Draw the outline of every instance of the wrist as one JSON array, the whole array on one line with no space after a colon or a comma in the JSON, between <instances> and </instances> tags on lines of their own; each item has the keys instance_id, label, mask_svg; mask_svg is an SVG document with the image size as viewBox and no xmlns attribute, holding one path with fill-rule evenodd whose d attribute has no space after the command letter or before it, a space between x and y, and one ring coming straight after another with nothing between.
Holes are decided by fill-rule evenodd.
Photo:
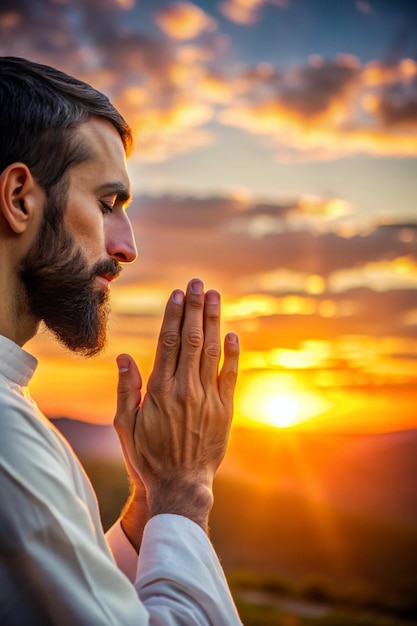
<instances>
[{"instance_id":1,"label":"wrist","mask_svg":"<svg viewBox=\"0 0 417 626\"><path fill-rule=\"evenodd\" d=\"M213 505L214 499L212 489L203 484L199 483L182 483L171 481L167 481L152 487L148 493L148 501L150 517L162 514L174 514L184 516L198 524L207 534L208 531L208 518Z\"/></svg>"},{"instance_id":2,"label":"wrist","mask_svg":"<svg viewBox=\"0 0 417 626\"><path fill-rule=\"evenodd\" d=\"M149 510L144 489L136 489L133 487L132 493L123 510L120 519L120 524L123 532L137 553L139 553L139 551L145 526L150 517Z\"/></svg>"}]
</instances>

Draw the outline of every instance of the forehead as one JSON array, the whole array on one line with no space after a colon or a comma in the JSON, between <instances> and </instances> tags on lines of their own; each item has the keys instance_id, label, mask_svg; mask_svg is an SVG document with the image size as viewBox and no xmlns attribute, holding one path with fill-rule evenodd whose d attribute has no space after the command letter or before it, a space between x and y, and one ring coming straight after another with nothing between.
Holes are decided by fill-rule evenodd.
<instances>
[{"instance_id":1,"label":"forehead","mask_svg":"<svg viewBox=\"0 0 417 626\"><path fill-rule=\"evenodd\" d=\"M129 191L130 183L126 166L126 157L122 139L114 126L106 120L98 118L92 118L80 125L76 131L79 138L88 149L89 155L87 159L70 170L71 182L80 186L84 185L98 187L103 186L110 181L117 181Z\"/></svg>"}]
</instances>

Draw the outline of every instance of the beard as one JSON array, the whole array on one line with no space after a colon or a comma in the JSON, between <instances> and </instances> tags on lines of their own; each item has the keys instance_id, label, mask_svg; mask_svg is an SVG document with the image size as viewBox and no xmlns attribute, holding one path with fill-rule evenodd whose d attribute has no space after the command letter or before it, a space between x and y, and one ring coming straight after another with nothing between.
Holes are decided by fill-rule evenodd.
<instances>
[{"instance_id":1,"label":"beard","mask_svg":"<svg viewBox=\"0 0 417 626\"><path fill-rule=\"evenodd\" d=\"M106 344L107 334L107 324L110 311L108 292L98 287L95 281L98 275L118 276L122 268L113 258L99 261L93 266L89 268L84 252L75 242L71 234L66 231L63 221L64 210L57 211L60 196L51 194L47 202L43 220L37 240L22 260L19 273L23 287L25 307L37 320L42 321L61 343L73 352L86 356L93 356L102 351Z\"/></svg>"}]
</instances>

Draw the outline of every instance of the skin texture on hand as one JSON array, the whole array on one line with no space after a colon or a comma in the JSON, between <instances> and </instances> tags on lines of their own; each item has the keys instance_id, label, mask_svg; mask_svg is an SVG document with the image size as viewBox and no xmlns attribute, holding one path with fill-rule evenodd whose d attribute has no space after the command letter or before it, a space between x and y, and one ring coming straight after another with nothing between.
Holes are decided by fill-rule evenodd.
<instances>
[{"instance_id":1,"label":"skin texture on hand","mask_svg":"<svg viewBox=\"0 0 417 626\"><path fill-rule=\"evenodd\" d=\"M219 373L219 365L221 354L220 325L220 294L212 290L204 293L203 284L198 278L189 283L185 296L180 290L174 291L167 304L159 338L154 367L149 380L146 394L141 398L141 378L134 360L128 355L118 356L119 376L117 412L114 423L119 437L134 490L130 506L130 521L123 520L123 527L135 546L138 540L131 535L139 531L132 521L136 512L143 517L144 489L149 516L165 513L184 515L197 523L207 532L209 513L213 503L212 484L215 473L225 454L233 413L233 398L237 375L239 351L238 339L234 333L228 334L224 341L224 361Z\"/></svg>"}]
</instances>

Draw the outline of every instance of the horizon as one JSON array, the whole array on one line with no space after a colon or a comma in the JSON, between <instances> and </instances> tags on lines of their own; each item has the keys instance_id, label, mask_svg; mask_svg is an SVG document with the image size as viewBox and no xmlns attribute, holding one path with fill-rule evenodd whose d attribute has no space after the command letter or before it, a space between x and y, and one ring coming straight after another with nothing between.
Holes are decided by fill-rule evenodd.
<instances>
[{"instance_id":1,"label":"horizon","mask_svg":"<svg viewBox=\"0 0 417 626\"><path fill-rule=\"evenodd\" d=\"M288 427L278 427L264 423L238 421L238 422L233 421L231 431L231 438L235 431L242 431L250 432L254 430L265 434L270 433L279 437L289 435L297 435L310 437L353 438L365 437L369 438L373 437L398 436L417 433L417 427L412 427L403 429L371 432L346 430L325 431L320 429L303 429L302 424L299 424ZM101 422L97 421L90 421L67 415L46 415L47 419L56 425L57 422L68 422L75 425L99 427L103 427L112 431L116 434L112 423L105 421Z\"/></svg>"}]
</instances>

